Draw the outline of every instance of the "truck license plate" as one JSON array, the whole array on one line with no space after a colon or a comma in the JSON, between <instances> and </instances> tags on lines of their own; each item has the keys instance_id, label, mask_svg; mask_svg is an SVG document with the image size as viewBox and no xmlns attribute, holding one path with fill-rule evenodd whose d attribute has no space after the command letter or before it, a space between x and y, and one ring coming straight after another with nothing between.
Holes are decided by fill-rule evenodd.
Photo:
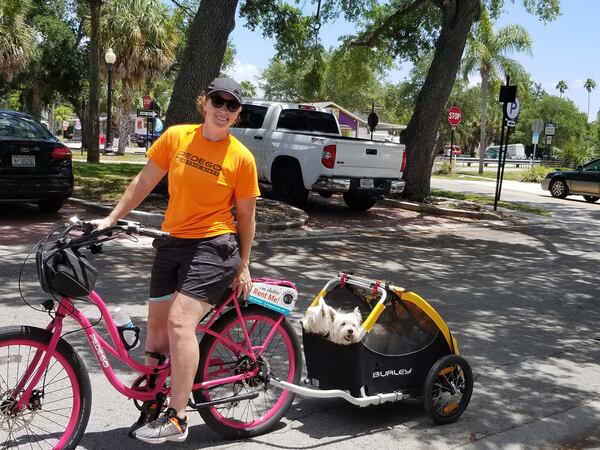
<instances>
[{"instance_id":1,"label":"truck license plate","mask_svg":"<svg viewBox=\"0 0 600 450\"><path fill-rule=\"evenodd\" d=\"M15 167L35 167L35 156L31 155L12 155L12 166Z\"/></svg>"},{"instance_id":2,"label":"truck license plate","mask_svg":"<svg viewBox=\"0 0 600 450\"><path fill-rule=\"evenodd\" d=\"M374 183L373 179L363 178L364 179L360 179L360 188L365 189L370 189L374 188Z\"/></svg>"}]
</instances>

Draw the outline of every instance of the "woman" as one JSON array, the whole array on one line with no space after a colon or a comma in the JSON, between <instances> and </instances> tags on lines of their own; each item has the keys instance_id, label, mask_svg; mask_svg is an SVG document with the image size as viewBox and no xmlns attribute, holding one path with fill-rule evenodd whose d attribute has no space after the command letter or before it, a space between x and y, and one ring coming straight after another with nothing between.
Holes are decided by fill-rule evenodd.
<instances>
[{"instance_id":1,"label":"woman","mask_svg":"<svg viewBox=\"0 0 600 450\"><path fill-rule=\"evenodd\" d=\"M241 109L241 87L233 79L217 78L210 84L206 93L197 99L198 110L204 118L202 125L180 125L170 127L148 150L148 163L131 183L114 209L107 217L96 222L99 228L108 227L126 215L148 195L164 175L168 174L170 199L162 226L172 237L166 241L155 241L156 254L151 274L146 347L146 362L155 365L157 355L169 354L171 366L171 394L168 408L163 416L144 424L143 419L133 426L132 434L141 441L152 443L185 440L188 435L186 409L199 359L199 351L195 330L197 325L212 307L224 300L230 287L246 298L252 286L249 270L249 257L255 230L255 204L259 192L256 167L253 155L227 131L238 119ZM231 213L235 205L237 226Z\"/></svg>"}]
</instances>

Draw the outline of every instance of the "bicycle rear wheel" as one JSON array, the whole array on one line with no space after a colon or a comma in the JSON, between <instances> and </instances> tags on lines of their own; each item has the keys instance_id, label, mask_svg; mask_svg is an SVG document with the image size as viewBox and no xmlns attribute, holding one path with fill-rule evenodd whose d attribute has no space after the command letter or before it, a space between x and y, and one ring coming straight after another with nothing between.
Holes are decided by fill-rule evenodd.
<instances>
[{"instance_id":1,"label":"bicycle rear wheel","mask_svg":"<svg viewBox=\"0 0 600 450\"><path fill-rule=\"evenodd\" d=\"M302 370L302 362L300 348L296 334L285 317L277 328L271 340L265 345L266 339L282 315L254 305L242 309L243 319L252 345L258 354L257 347L265 346L263 354L254 363L246 356L236 352L211 335L205 335L200 344L200 361L196 382L220 379L259 369L258 375L243 381L220 385L208 389L198 390L193 393L196 403L211 401L254 393L259 395L255 398L228 402L199 409L200 414L207 425L217 432L229 438L242 438L259 435L268 431L279 421L293 402L294 394L276 387L268 382L271 375L288 382L298 384ZM213 327L214 331L226 336L234 342L244 345L245 339L240 320L235 310L231 310L217 321Z\"/></svg>"},{"instance_id":2,"label":"bicycle rear wheel","mask_svg":"<svg viewBox=\"0 0 600 450\"><path fill-rule=\"evenodd\" d=\"M15 413L13 408L21 394L15 391L20 380L34 362L35 355L46 350L51 338L51 333L42 329L26 326L0 328L0 442L2 448L71 449L75 449L86 428L91 408L91 390L88 372L83 363L72 347L65 340L60 340L43 375L34 389L24 409ZM37 364L42 361L40 357Z\"/></svg>"}]
</instances>

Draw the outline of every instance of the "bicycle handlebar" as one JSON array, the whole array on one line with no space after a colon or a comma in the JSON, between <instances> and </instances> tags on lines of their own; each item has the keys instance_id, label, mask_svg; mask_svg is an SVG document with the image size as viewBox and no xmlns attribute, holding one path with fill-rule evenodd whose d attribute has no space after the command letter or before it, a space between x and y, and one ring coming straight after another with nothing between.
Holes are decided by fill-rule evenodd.
<instances>
[{"instance_id":1,"label":"bicycle handlebar","mask_svg":"<svg viewBox=\"0 0 600 450\"><path fill-rule=\"evenodd\" d=\"M70 224L61 236L66 236L72 230L77 229L83 232L82 236L72 238L68 245L72 247L81 247L97 243L99 244L111 239L114 231L119 231L124 232L129 235L133 234L155 238L166 239L170 237L170 233L155 229L145 227L137 222L123 220L119 220L116 224L108 227L101 230L97 230L96 225L89 221L81 220L75 217L70 220ZM105 237L104 240L99 238Z\"/></svg>"},{"instance_id":2,"label":"bicycle handlebar","mask_svg":"<svg viewBox=\"0 0 600 450\"><path fill-rule=\"evenodd\" d=\"M123 220L119 220L115 226L124 230L128 234L134 233L143 236L151 237L155 238L168 239L171 233L162 231L157 229L147 228L143 226L138 222L129 221Z\"/></svg>"}]
</instances>

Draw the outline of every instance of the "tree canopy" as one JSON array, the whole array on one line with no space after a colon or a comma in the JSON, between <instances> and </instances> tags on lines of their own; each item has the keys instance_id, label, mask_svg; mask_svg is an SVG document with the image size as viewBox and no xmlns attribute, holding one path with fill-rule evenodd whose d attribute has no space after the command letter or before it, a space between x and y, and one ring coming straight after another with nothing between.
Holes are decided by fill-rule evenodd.
<instances>
[{"instance_id":1,"label":"tree canopy","mask_svg":"<svg viewBox=\"0 0 600 450\"><path fill-rule=\"evenodd\" d=\"M366 52L389 55L398 60L409 60L416 63L423 54L433 50L433 56L425 78L416 99L413 111L402 139L408 149L408 162L406 196L419 200L429 194L429 172L439 124L456 78L466 41L474 21L479 20L482 4L489 10L492 18L498 17L504 6L504 0L393 0L383 4L365 0L317 0L312 3L317 4L316 13L305 17L302 11L281 0L248 0L241 5L240 14L246 18L251 29L262 29L265 36L274 36L277 40L276 48L278 58L285 60L295 60L300 55L306 59L314 54L318 46L316 31L322 23L343 17L359 26L358 35L345 37L344 44L364 47ZM559 13L559 0L522 0L525 8L545 21L554 19Z\"/></svg>"}]
</instances>

